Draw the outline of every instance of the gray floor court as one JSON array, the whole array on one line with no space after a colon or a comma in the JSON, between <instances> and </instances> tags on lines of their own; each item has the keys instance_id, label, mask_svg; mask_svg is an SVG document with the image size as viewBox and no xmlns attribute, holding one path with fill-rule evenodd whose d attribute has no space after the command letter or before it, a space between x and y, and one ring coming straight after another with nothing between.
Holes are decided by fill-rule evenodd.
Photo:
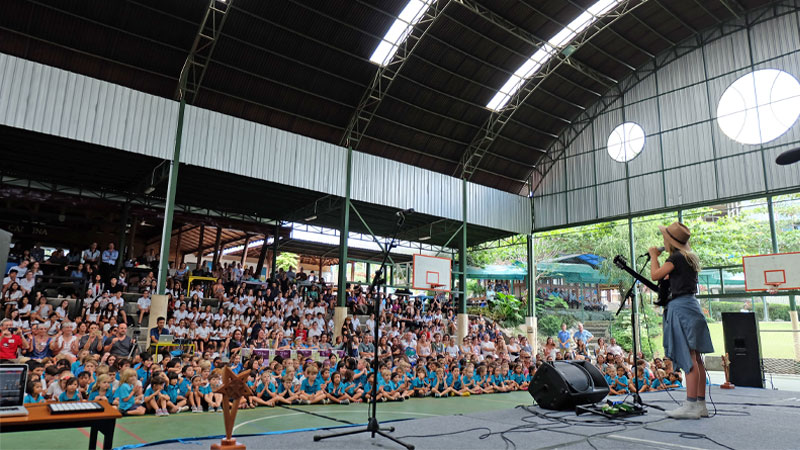
<instances>
[{"instance_id":1,"label":"gray floor court","mask_svg":"<svg viewBox=\"0 0 800 450\"><path fill-rule=\"evenodd\" d=\"M713 387L711 393L717 405L717 416L696 421L678 421L667 418L663 412L650 408L646 415L625 420L610 421L598 416L576 416L572 413L547 411L536 407L525 409L521 407L498 411L445 416L385 423L397 428L393 435L421 449L534 449L562 448L575 449L608 448L715 449L723 448L746 449L798 449L800 437L797 428L800 423L800 392L744 388L726 391ZM403 448L380 436L372 440L367 434L330 439L318 443L313 441L314 434L325 434L339 430L321 430L246 437L239 437L238 441L247 445L249 449L320 449ZM184 450L209 446L210 441L183 441L149 448ZM670 409L676 406L665 392L645 394L644 401ZM673 396L681 400L684 392L674 392Z\"/></svg>"}]
</instances>

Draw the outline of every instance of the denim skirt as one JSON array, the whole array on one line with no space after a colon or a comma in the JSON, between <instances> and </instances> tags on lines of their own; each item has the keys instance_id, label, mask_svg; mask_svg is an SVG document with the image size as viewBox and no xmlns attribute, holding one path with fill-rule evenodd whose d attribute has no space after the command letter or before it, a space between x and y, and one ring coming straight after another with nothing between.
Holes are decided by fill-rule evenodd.
<instances>
[{"instance_id":1,"label":"denim skirt","mask_svg":"<svg viewBox=\"0 0 800 450\"><path fill-rule=\"evenodd\" d=\"M714 350L706 320L701 310L699 300L693 295L686 295L672 299L668 304L663 319L663 344L665 351L665 356L671 359L674 367L688 373L693 366L690 349L704 354L713 352Z\"/></svg>"}]
</instances>

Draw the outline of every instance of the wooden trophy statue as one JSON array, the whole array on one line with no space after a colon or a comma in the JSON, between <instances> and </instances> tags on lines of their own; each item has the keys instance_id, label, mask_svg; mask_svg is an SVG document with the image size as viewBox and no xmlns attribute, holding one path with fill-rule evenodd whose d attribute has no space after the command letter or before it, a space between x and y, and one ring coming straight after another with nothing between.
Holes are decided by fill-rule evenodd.
<instances>
[{"instance_id":1,"label":"wooden trophy statue","mask_svg":"<svg viewBox=\"0 0 800 450\"><path fill-rule=\"evenodd\" d=\"M222 404L226 438L222 439L220 444L211 444L211 450L243 450L247 447L242 444L238 444L232 436L233 429L240 402L240 398L245 395L254 395L251 389L246 383L250 370L245 371L237 375L226 365L222 374L223 384L213 392L223 394Z\"/></svg>"},{"instance_id":2,"label":"wooden trophy statue","mask_svg":"<svg viewBox=\"0 0 800 450\"><path fill-rule=\"evenodd\" d=\"M730 382L730 372L729 374L730 364L728 355L727 353L722 356L722 364L724 369L725 379L726 380L720 387L723 389L734 389L735 386Z\"/></svg>"}]
</instances>

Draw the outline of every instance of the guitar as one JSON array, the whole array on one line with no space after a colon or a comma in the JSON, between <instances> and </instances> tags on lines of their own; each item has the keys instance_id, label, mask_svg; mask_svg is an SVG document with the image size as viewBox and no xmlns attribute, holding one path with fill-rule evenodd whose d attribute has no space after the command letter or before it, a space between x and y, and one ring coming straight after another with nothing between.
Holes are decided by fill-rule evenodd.
<instances>
[{"instance_id":1,"label":"guitar","mask_svg":"<svg viewBox=\"0 0 800 450\"><path fill-rule=\"evenodd\" d=\"M627 261L621 255L617 255L613 260L614 264L621 269L625 271L641 283L646 286L651 290L658 293L658 300L654 305L665 307L670 300L670 284L668 279L663 279L656 284L641 275L632 268L628 266Z\"/></svg>"}]
</instances>

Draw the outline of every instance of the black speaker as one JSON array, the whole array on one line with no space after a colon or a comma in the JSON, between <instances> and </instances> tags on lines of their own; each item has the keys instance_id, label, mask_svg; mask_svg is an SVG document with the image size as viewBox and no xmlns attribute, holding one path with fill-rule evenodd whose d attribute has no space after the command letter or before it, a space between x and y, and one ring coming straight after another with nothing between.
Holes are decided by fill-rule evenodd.
<instances>
[{"instance_id":1,"label":"black speaker","mask_svg":"<svg viewBox=\"0 0 800 450\"><path fill-rule=\"evenodd\" d=\"M539 406L546 409L559 410L572 410L578 405L596 403L603 400L609 394L609 388L602 373L587 360L579 361L558 361L542 364L532 379L528 391Z\"/></svg>"},{"instance_id":2,"label":"black speaker","mask_svg":"<svg viewBox=\"0 0 800 450\"><path fill-rule=\"evenodd\" d=\"M761 350L758 324L755 313L749 312L744 313L738 312L722 312L722 319L725 347L725 351L728 355L730 363L730 382L737 386L764 388L764 380L761 356Z\"/></svg>"}]
</instances>

